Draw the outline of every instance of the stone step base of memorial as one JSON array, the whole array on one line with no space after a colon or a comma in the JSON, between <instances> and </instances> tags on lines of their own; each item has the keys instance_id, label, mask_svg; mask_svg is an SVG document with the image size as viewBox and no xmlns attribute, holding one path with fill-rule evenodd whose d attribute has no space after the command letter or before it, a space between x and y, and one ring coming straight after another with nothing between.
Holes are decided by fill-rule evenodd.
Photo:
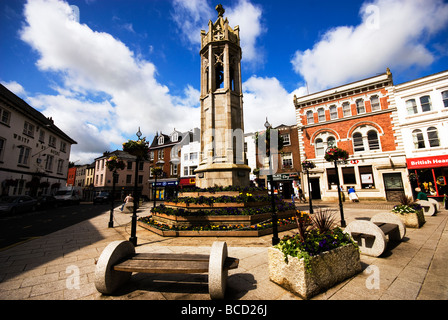
<instances>
[{"instance_id":1,"label":"stone step base of memorial","mask_svg":"<svg viewBox=\"0 0 448 320\"><path fill-rule=\"evenodd\" d=\"M141 221L138 221L138 225L143 228L164 237L258 237L268 235L273 233L273 228L266 228L257 230L248 228L243 230L163 230ZM278 232L281 232L291 230L297 228L297 225L294 223L290 223L285 225L278 225Z\"/></svg>"}]
</instances>

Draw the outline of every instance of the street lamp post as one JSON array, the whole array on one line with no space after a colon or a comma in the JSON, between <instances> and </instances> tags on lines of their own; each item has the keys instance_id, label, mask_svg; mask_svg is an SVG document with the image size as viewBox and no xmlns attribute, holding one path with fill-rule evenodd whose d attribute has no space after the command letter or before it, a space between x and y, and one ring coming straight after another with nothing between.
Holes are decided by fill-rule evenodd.
<instances>
[{"instance_id":1,"label":"street lamp post","mask_svg":"<svg viewBox=\"0 0 448 320\"><path fill-rule=\"evenodd\" d=\"M341 227L346 227L346 223L344 219L344 215L342 201L340 186L340 182L337 164L337 160L335 160L334 163L336 174L337 189L339 205L341 220Z\"/></svg>"},{"instance_id":2,"label":"street lamp post","mask_svg":"<svg viewBox=\"0 0 448 320\"><path fill-rule=\"evenodd\" d=\"M134 184L134 198L133 213L131 223L131 235L129 239L129 240L135 247L137 244L136 230L137 220L137 207L139 202L138 183L138 173L139 159L139 155L136 155L135 175ZM140 139L142 134L140 131L140 127L138 131L136 134L138 138L138 142Z\"/></svg>"},{"instance_id":3,"label":"street lamp post","mask_svg":"<svg viewBox=\"0 0 448 320\"><path fill-rule=\"evenodd\" d=\"M118 175L118 174L115 169L112 173L113 178L112 187L111 205L110 214L110 220L108 226L109 228L113 228L114 223L113 222L113 215L115 199L115 188L116 182Z\"/></svg>"},{"instance_id":4,"label":"street lamp post","mask_svg":"<svg viewBox=\"0 0 448 320\"><path fill-rule=\"evenodd\" d=\"M312 203L311 186L311 185L309 177L309 169L306 169L307 180L308 186L309 202L309 213L312 214L314 213Z\"/></svg>"},{"instance_id":5,"label":"street lamp post","mask_svg":"<svg viewBox=\"0 0 448 320\"><path fill-rule=\"evenodd\" d=\"M271 157L271 152L270 139L267 139L267 134L271 127L271 126L266 118L266 121L264 125L266 129L266 153L268 157L269 163L269 173L268 178L270 183L271 195L272 214L273 234L272 241L272 245L277 245L280 241L280 240L278 236L278 218L277 218L274 194L274 184L272 164Z\"/></svg>"},{"instance_id":6,"label":"street lamp post","mask_svg":"<svg viewBox=\"0 0 448 320\"><path fill-rule=\"evenodd\" d=\"M338 195L339 207L341 219L341 227L346 227L346 222L345 222L343 209L341 192L340 187L341 187L337 163L340 161L344 163L346 163L346 161L348 157L348 153L344 150L338 148L332 144L326 149L325 154L325 160L330 162L334 162L335 171L336 175L337 191Z\"/></svg>"}]
</instances>

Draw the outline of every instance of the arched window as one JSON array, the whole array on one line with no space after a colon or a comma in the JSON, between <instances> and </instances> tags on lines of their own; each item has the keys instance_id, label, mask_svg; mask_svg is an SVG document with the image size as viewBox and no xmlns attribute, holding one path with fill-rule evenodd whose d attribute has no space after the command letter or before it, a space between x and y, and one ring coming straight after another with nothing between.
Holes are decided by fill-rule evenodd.
<instances>
[{"instance_id":1,"label":"arched window","mask_svg":"<svg viewBox=\"0 0 448 320\"><path fill-rule=\"evenodd\" d=\"M314 124L314 118L313 111L310 110L306 112L307 122L307 124Z\"/></svg>"},{"instance_id":2,"label":"arched window","mask_svg":"<svg viewBox=\"0 0 448 320\"><path fill-rule=\"evenodd\" d=\"M324 154L324 147L323 140L320 138L319 138L315 140L315 149L316 157L325 155Z\"/></svg>"},{"instance_id":3,"label":"arched window","mask_svg":"<svg viewBox=\"0 0 448 320\"><path fill-rule=\"evenodd\" d=\"M380 149L378 135L376 131L372 130L370 130L367 134L367 138L368 142L369 150L378 150Z\"/></svg>"},{"instance_id":4,"label":"arched window","mask_svg":"<svg viewBox=\"0 0 448 320\"><path fill-rule=\"evenodd\" d=\"M327 138L327 147L335 147L337 146L335 137L331 136Z\"/></svg>"},{"instance_id":5,"label":"arched window","mask_svg":"<svg viewBox=\"0 0 448 320\"><path fill-rule=\"evenodd\" d=\"M415 149L420 149L425 148L425 144L424 137L421 130L419 129L415 129L412 133Z\"/></svg>"},{"instance_id":6,"label":"arched window","mask_svg":"<svg viewBox=\"0 0 448 320\"><path fill-rule=\"evenodd\" d=\"M438 147L440 146L440 142L438 136L438 131L436 127L430 127L427 129L427 133L429 145L431 147Z\"/></svg>"},{"instance_id":7,"label":"arched window","mask_svg":"<svg viewBox=\"0 0 448 320\"><path fill-rule=\"evenodd\" d=\"M320 108L317 110L318 114L318 122L324 122L326 120L325 116L325 112L324 108Z\"/></svg>"},{"instance_id":8,"label":"arched window","mask_svg":"<svg viewBox=\"0 0 448 320\"><path fill-rule=\"evenodd\" d=\"M316 157L320 157L324 156L325 151L328 147L332 146L336 147L337 146L336 142L336 138L329 132L322 132L315 137L314 141L315 153Z\"/></svg>"},{"instance_id":9,"label":"arched window","mask_svg":"<svg viewBox=\"0 0 448 320\"><path fill-rule=\"evenodd\" d=\"M363 125L355 129L352 136L353 146L354 152L358 152L371 151L379 150L381 149L378 132L373 126L367 125Z\"/></svg>"},{"instance_id":10,"label":"arched window","mask_svg":"<svg viewBox=\"0 0 448 320\"><path fill-rule=\"evenodd\" d=\"M353 144L354 152L361 152L365 150L364 147L364 145L362 135L360 132L357 132L353 134Z\"/></svg>"}]
</instances>

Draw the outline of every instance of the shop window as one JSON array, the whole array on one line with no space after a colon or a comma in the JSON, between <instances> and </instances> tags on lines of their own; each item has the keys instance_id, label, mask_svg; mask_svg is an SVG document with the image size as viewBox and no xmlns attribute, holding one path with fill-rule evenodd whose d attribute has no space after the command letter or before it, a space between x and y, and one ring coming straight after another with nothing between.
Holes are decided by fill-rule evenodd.
<instances>
[{"instance_id":1,"label":"shop window","mask_svg":"<svg viewBox=\"0 0 448 320\"><path fill-rule=\"evenodd\" d=\"M307 122L309 124L313 124L314 122L314 118L313 111L310 110L306 112Z\"/></svg>"},{"instance_id":2,"label":"shop window","mask_svg":"<svg viewBox=\"0 0 448 320\"><path fill-rule=\"evenodd\" d=\"M356 179L354 167L343 167L342 169L343 183L346 185L355 185L356 183Z\"/></svg>"},{"instance_id":3,"label":"shop window","mask_svg":"<svg viewBox=\"0 0 448 320\"><path fill-rule=\"evenodd\" d=\"M440 145L439 139L438 136L438 132L436 127L429 127L427 130L428 140L430 148L431 147L439 147Z\"/></svg>"},{"instance_id":4,"label":"shop window","mask_svg":"<svg viewBox=\"0 0 448 320\"><path fill-rule=\"evenodd\" d=\"M380 106L379 97L376 95L375 95L370 98L371 107L371 111L375 111L380 110Z\"/></svg>"},{"instance_id":5,"label":"shop window","mask_svg":"<svg viewBox=\"0 0 448 320\"><path fill-rule=\"evenodd\" d=\"M442 91L442 97L443 103L445 108L448 108L448 91L444 91L443 93Z\"/></svg>"},{"instance_id":6,"label":"shop window","mask_svg":"<svg viewBox=\"0 0 448 320\"><path fill-rule=\"evenodd\" d=\"M328 183L328 188L331 189L335 189L337 185L337 182L336 169L332 168L328 168L327 170L326 168Z\"/></svg>"},{"instance_id":7,"label":"shop window","mask_svg":"<svg viewBox=\"0 0 448 320\"><path fill-rule=\"evenodd\" d=\"M334 105L332 105L332 107L331 105L329 109L330 113L330 118L331 120L336 119L338 118L337 111L337 107Z\"/></svg>"},{"instance_id":8,"label":"shop window","mask_svg":"<svg viewBox=\"0 0 448 320\"><path fill-rule=\"evenodd\" d=\"M425 112L431 111L431 101L430 96L426 95L428 96L424 96L420 97L420 100L422 111Z\"/></svg>"},{"instance_id":9,"label":"shop window","mask_svg":"<svg viewBox=\"0 0 448 320\"><path fill-rule=\"evenodd\" d=\"M418 114L416 113L418 112L417 107L416 100L414 99L410 99L406 101L406 107L408 115Z\"/></svg>"},{"instance_id":10,"label":"shop window","mask_svg":"<svg viewBox=\"0 0 448 320\"><path fill-rule=\"evenodd\" d=\"M359 166L358 168L361 184L361 188L364 189L370 189L375 188L375 186L373 176L372 166Z\"/></svg>"},{"instance_id":11,"label":"shop window","mask_svg":"<svg viewBox=\"0 0 448 320\"><path fill-rule=\"evenodd\" d=\"M351 111L350 104L349 102L345 102L342 104L343 112L343 117L346 117L351 116Z\"/></svg>"},{"instance_id":12,"label":"shop window","mask_svg":"<svg viewBox=\"0 0 448 320\"><path fill-rule=\"evenodd\" d=\"M417 129L412 132L412 133L414 145L415 149L421 149L425 148L425 143L423 134L421 130L419 129Z\"/></svg>"}]
</instances>

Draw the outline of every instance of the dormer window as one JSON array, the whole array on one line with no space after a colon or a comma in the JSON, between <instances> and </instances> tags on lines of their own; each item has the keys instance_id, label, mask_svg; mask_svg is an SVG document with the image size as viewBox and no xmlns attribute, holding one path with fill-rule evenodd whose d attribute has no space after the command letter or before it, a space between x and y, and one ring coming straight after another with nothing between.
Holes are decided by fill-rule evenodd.
<instances>
[{"instance_id":1,"label":"dormer window","mask_svg":"<svg viewBox=\"0 0 448 320\"><path fill-rule=\"evenodd\" d=\"M173 142L177 142L178 140L178 133L176 132L174 132L171 137L171 141Z\"/></svg>"},{"instance_id":2,"label":"dormer window","mask_svg":"<svg viewBox=\"0 0 448 320\"><path fill-rule=\"evenodd\" d=\"M158 145L163 145L164 143L164 137L162 134L158 139Z\"/></svg>"}]
</instances>

